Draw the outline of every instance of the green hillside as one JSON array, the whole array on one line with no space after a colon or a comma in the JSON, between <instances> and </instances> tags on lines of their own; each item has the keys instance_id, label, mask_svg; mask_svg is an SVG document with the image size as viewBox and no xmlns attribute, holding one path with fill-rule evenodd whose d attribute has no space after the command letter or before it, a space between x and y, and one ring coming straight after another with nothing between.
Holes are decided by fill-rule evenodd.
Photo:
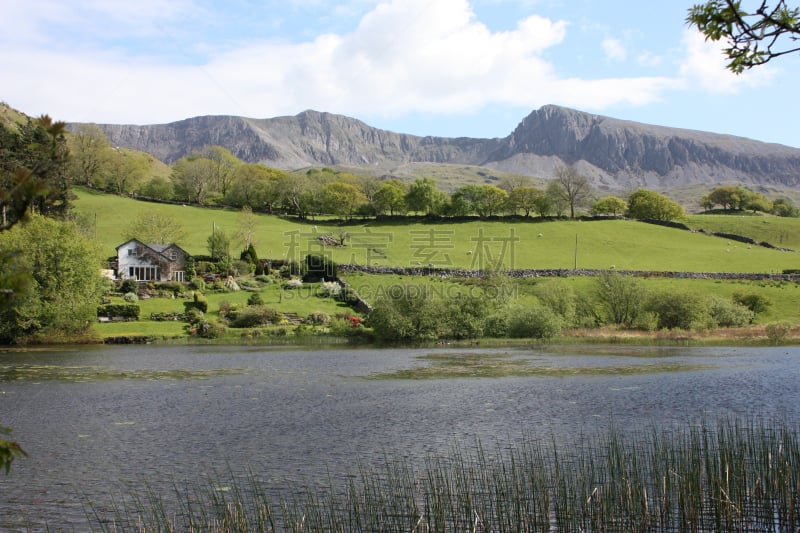
<instances>
[{"instance_id":1,"label":"green hillside","mask_svg":"<svg viewBox=\"0 0 800 533\"><path fill-rule=\"evenodd\" d=\"M800 268L800 255L735 242L725 239L632 221L613 220L588 222L583 221L531 222L480 221L427 223L419 221L367 222L333 226L322 221L305 223L259 214L255 242L259 257L277 259L301 259L309 252L326 251L336 262L393 266L413 266L433 264L443 267L486 268L499 260L507 268L574 268L609 268L637 270L725 272L772 272ZM164 212L170 214L182 222L188 236L181 245L192 254L207 254L207 237L215 226L232 237L233 251L241 245L235 237L239 213L235 211L151 203L79 189L75 205L79 217L94 225L95 235L109 257L121 242L125 225L142 213ZM800 233L800 221L774 218L756 219L752 223L752 237L791 247ZM323 247L317 238L322 234L338 238L347 233L346 247ZM778 228L777 239L766 233L767 226ZM703 227L712 230L707 221L716 219L702 217ZM749 234L742 225L734 233ZM737 219L743 225L747 219Z\"/></svg>"},{"instance_id":2,"label":"green hillside","mask_svg":"<svg viewBox=\"0 0 800 533\"><path fill-rule=\"evenodd\" d=\"M794 249L800 251L800 219L794 218L785 218L762 214L756 215L689 215L685 223L693 229L703 229L709 232L718 232L736 234L751 238L758 242L765 241L775 246Z\"/></svg>"}]
</instances>

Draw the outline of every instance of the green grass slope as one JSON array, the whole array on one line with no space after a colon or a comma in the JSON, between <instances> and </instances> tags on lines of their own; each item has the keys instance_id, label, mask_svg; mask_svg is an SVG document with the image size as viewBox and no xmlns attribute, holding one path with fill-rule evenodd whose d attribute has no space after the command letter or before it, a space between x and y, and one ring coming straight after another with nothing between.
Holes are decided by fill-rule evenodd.
<instances>
[{"instance_id":1,"label":"green grass slope","mask_svg":"<svg viewBox=\"0 0 800 533\"><path fill-rule=\"evenodd\" d=\"M259 214L255 243L260 258L301 259L308 253L325 252L338 262L390 266L413 266L433 264L441 267L486 268L498 262L507 268L584 268L671 271L728 272L780 272L785 269L800 268L800 254L752 246L716 237L632 221L623 220L535 222L480 221L427 223L419 221L370 221L345 225L334 225L323 221L303 223ZM232 237L232 253L242 245L235 239L240 214L236 211L150 203L79 189L75 204L78 215L89 221L96 221L95 236L110 257L121 242L125 225L142 213L165 212L181 221L188 236L180 245L193 254L206 254L208 237L214 226ZM337 237L343 232L348 234L348 245L343 247L323 247L317 238L325 233ZM794 240L797 232L789 225L782 230ZM769 218L769 224L784 224L782 219ZM787 235L786 244L793 242Z\"/></svg>"},{"instance_id":2,"label":"green grass slope","mask_svg":"<svg viewBox=\"0 0 800 533\"><path fill-rule=\"evenodd\" d=\"M694 229L703 229L709 232L718 232L735 234L745 236L760 242L765 241L775 246L794 249L800 251L800 218L785 218L768 215L710 215L698 214L688 216L685 222L688 226Z\"/></svg>"}]
</instances>

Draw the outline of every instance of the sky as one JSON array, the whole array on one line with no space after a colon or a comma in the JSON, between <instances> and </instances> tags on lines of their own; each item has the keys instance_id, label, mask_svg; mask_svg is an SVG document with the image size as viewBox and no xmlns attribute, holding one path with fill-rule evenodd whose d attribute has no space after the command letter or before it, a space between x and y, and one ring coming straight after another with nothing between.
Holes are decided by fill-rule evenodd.
<instances>
[{"instance_id":1,"label":"sky","mask_svg":"<svg viewBox=\"0 0 800 533\"><path fill-rule=\"evenodd\" d=\"M233 115L258 118L294 115L308 109L346 115L383 129L418 135L489 138L506 136L531 112L548 103L636 122L723 133L800 147L796 94L800 81L800 56L787 56L738 76L726 71L720 43L708 42L685 22L688 8L699 0L347 0L339 2L317 0L0 0L4 21L0 39L0 100L31 116L47 114L59 121L121 124L158 124L204 115Z\"/></svg>"}]
</instances>

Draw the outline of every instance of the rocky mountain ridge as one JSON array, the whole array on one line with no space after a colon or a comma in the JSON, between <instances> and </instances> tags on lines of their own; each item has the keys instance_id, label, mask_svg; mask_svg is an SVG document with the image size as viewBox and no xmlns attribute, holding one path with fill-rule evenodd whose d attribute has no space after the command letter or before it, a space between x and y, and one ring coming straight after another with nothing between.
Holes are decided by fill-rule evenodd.
<instances>
[{"instance_id":1,"label":"rocky mountain ridge","mask_svg":"<svg viewBox=\"0 0 800 533\"><path fill-rule=\"evenodd\" d=\"M229 116L203 116L161 125L101 125L114 145L149 152L168 164L207 145L223 145L240 159L289 170L315 166L340 166L369 168L371 173L391 174L393 169L411 163L449 164L469 165L543 178L552 178L556 167L572 163L599 188L612 191L643 187L663 189L679 186L730 182L786 188L800 188L800 149L733 136L636 123L549 105L532 112L507 137L494 139L426 137L397 133L374 128L355 118L315 111L306 111L294 116L260 119Z\"/></svg>"}]
</instances>

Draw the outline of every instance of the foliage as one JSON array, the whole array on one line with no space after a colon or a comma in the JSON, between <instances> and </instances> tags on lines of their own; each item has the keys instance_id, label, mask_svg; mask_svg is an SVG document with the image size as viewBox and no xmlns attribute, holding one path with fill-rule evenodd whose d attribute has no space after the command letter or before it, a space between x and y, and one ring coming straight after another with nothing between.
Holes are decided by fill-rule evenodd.
<instances>
[{"instance_id":1,"label":"foliage","mask_svg":"<svg viewBox=\"0 0 800 533\"><path fill-rule=\"evenodd\" d=\"M710 325L709 320L710 319L708 302L702 295L692 292L684 291L674 292L664 292L652 293L645 304L645 309L658 315L658 327L664 329L680 329L689 330L694 328L699 329L704 329Z\"/></svg>"},{"instance_id":2,"label":"foliage","mask_svg":"<svg viewBox=\"0 0 800 533\"><path fill-rule=\"evenodd\" d=\"M645 290L641 281L612 271L606 271L596 278L594 282L594 294L599 302L604 318L614 324L631 328L636 322L641 311L645 294Z\"/></svg>"},{"instance_id":3,"label":"foliage","mask_svg":"<svg viewBox=\"0 0 800 533\"><path fill-rule=\"evenodd\" d=\"M81 335L88 331L96 312L96 306L104 288L104 282L100 275L100 254L95 244L82 234L74 223L56 221L35 215L28 221L0 235L0 256L11 257L11 271L23 272L30 278L30 289L24 294L15 295L0 302L0 342L25 342L41 335L60 336Z\"/></svg>"},{"instance_id":4,"label":"foliage","mask_svg":"<svg viewBox=\"0 0 800 533\"><path fill-rule=\"evenodd\" d=\"M239 328L258 327L278 323L282 318L282 314L273 308L262 305L250 305L242 309L234 312L230 312L228 316L230 320L230 327Z\"/></svg>"},{"instance_id":5,"label":"foliage","mask_svg":"<svg viewBox=\"0 0 800 533\"><path fill-rule=\"evenodd\" d=\"M264 302L263 299L259 293L253 293L248 297L247 302L247 306L263 305Z\"/></svg>"},{"instance_id":6,"label":"foliage","mask_svg":"<svg viewBox=\"0 0 800 533\"><path fill-rule=\"evenodd\" d=\"M513 188L509 193L508 202L509 212L515 213L521 210L526 218L532 211L536 211L538 206L537 202L541 201L545 196L544 192L536 187L528 186L521 186Z\"/></svg>"},{"instance_id":7,"label":"foliage","mask_svg":"<svg viewBox=\"0 0 800 533\"><path fill-rule=\"evenodd\" d=\"M623 200L615 196L608 196L596 201L592 205L592 212L598 215L605 215L616 216L624 213L627 207L627 203Z\"/></svg>"},{"instance_id":8,"label":"foliage","mask_svg":"<svg viewBox=\"0 0 800 533\"><path fill-rule=\"evenodd\" d=\"M159 211L146 210L148 211L140 211L138 215L129 223L124 224L124 230L121 237L126 240L132 239L136 239L145 244L169 244L182 242L186 238L186 233L182 224L175 216Z\"/></svg>"},{"instance_id":9,"label":"foliage","mask_svg":"<svg viewBox=\"0 0 800 533\"><path fill-rule=\"evenodd\" d=\"M47 114L35 119L31 119L17 128L9 127L0 123L0 231L8 229L24 218L29 209L41 215L64 218L71 207L71 178L67 168L69 153L66 141L66 124L62 122L54 122Z\"/></svg>"},{"instance_id":10,"label":"foliage","mask_svg":"<svg viewBox=\"0 0 800 533\"><path fill-rule=\"evenodd\" d=\"M734 293L733 298L735 302L747 308L755 315L761 314L767 311L772 304L772 302L766 297L762 295L754 293Z\"/></svg>"},{"instance_id":11,"label":"foliage","mask_svg":"<svg viewBox=\"0 0 800 533\"><path fill-rule=\"evenodd\" d=\"M27 457L27 454L18 443L14 441L7 440L2 436L8 436L12 433L10 429L2 426L0 426L0 469L4 470L6 475L9 473L11 465L15 458Z\"/></svg>"},{"instance_id":12,"label":"foliage","mask_svg":"<svg viewBox=\"0 0 800 533\"><path fill-rule=\"evenodd\" d=\"M652 219L666 221L670 221L682 217L684 213L683 207L672 201L662 194L644 189L639 189L630 195L628 199L628 216L637 219Z\"/></svg>"},{"instance_id":13,"label":"foliage","mask_svg":"<svg viewBox=\"0 0 800 533\"><path fill-rule=\"evenodd\" d=\"M138 293L139 287L139 283L134 279L129 278L122 281L119 289L121 293L125 294L130 293Z\"/></svg>"},{"instance_id":14,"label":"foliage","mask_svg":"<svg viewBox=\"0 0 800 533\"><path fill-rule=\"evenodd\" d=\"M208 302L204 295L197 291L193 293L193 298L191 302L184 302L185 313L195 309L205 314L208 310Z\"/></svg>"},{"instance_id":15,"label":"foliage","mask_svg":"<svg viewBox=\"0 0 800 533\"><path fill-rule=\"evenodd\" d=\"M123 295L123 298L126 302L131 303L135 303L139 301L138 295L134 292L128 292Z\"/></svg>"},{"instance_id":16,"label":"foliage","mask_svg":"<svg viewBox=\"0 0 800 533\"><path fill-rule=\"evenodd\" d=\"M410 186L405 198L407 208L411 211L428 214L439 214L447 202L447 195L443 191L439 190L435 180L426 177L416 179Z\"/></svg>"},{"instance_id":17,"label":"foliage","mask_svg":"<svg viewBox=\"0 0 800 533\"><path fill-rule=\"evenodd\" d=\"M330 259L327 255L321 254L308 254L305 258L305 273L303 277L303 282L317 282L322 280L333 281L338 280L338 267L335 262Z\"/></svg>"},{"instance_id":18,"label":"foliage","mask_svg":"<svg viewBox=\"0 0 800 533\"><path fill-rule=\"evenodd\" d=\"M754 319L755 313L744 305L723 297L712 294L709 298L709 312L715 326L724 327L741 327L751 323Z\"/></svg>"},{"instance_id":19,"label":"foliage","mask_svg":"<svg viewBox=\"0 0 800 533\"><path fill-rule=\"evenodd\" d=\"M591 187L587 178L579 173L575 167L571 166L561 166L556 169L555 174L555 180L550 184L553 186L548 189L549 194L554 197L554 201L561 202L569 207L570 213L570 218L575 219L575 209L582 206L590 196L592 192Z\"/></svg>"},{"instance_id":20,"label":"foliage","mask_svg":"<svg viewBox=\"0 0 800 533\"><path fill-rule=\"evenodd\" d=\"M771 213L777 216L784 217L792 217L796 218L800 217L800 209L797 208L791 200L784 198L779 198L774 200L772 206Z\"/></svg>"},{"instance_id":21,"label":"foliage","mask_svg":"<svg viewBox=\"0 0 800 533\"><path fill-rule=\"evenodd\" d=\"M377 213L383 214L388 212L391 215L403 214L406 210L406 186L401 182L395 180L392 180L382 185L373 195L372 203Z\"/></svg>"},{"instance_id":22,"label":"foliage","mask_svg":"<svg viewBox=\"0 0 800 533\"><path fill-rule=\"evenodd\" d=\"M576 295L573 289L566 281L557 279L537 285L534 292L539 301L548 309L560 318L564 324L570 325L575 322L576 314Z\"/></svg>"},{"instance_id":23,"label":"foliage","mask_svg":"<svg viewBox=\"0 0 800 533\"><path fill-rule=\"evenodd\" d=\"M788 6L786 0L779 0L771 7L764 1L755 3L760 7L749 10L742 9L742 0L710 0L689 9L686 21L704 34L707 40L716 41L724 40L728 45L724 50L729 61L727 66L729 70L738 74L749 68L764 64L778 57L800 51L800 47L795 44L800 36L800 9Z\"/></svg>"},{"instance_id":24,"label":"foliage","mask_svg":"<svg viewBox=\"0 0 800 533\"><path fill-rule=\"evenodd\" d=\"M127 304L108 304L97 306L97 317L120 317L132 320L139 320L141 309L139 305L125 303Z\"/></svg>"},{"instance_id":25,"label":"foliage","mask_svg":"<svg viewBox=\"0 0 800 533\"><path fill-rule=\"evenodd\" d=\"M215 228L209 236L207 240L207 247L210 255L213 259L218 260L224 259L230 257L230 240L223 230Z\"/></svg>"},{"instance_id":26,"label":"foliage","mask_svg":"<svg viewBox=\"0 0 800 533\"><path fill-rule=\"evenodd\" d=\"M508 310L508 323L507 336L511 338L527 338L548 339L556 336L560 333L562 326L562 319L544 306L535 305L527 307L513 307Z\"/></svg>"},{"instance_id":27,"label":"foliage","mask_svg":"<svg viewBox=\"0 0 800 533\"><path fill-rule=\"evenodd\" d=\"M768 338L773 345L777 345L783 343L786 339L791 331L791 325L786 322L779 322L766 325L766 333Z\"/></svg>"}]
</instances>

